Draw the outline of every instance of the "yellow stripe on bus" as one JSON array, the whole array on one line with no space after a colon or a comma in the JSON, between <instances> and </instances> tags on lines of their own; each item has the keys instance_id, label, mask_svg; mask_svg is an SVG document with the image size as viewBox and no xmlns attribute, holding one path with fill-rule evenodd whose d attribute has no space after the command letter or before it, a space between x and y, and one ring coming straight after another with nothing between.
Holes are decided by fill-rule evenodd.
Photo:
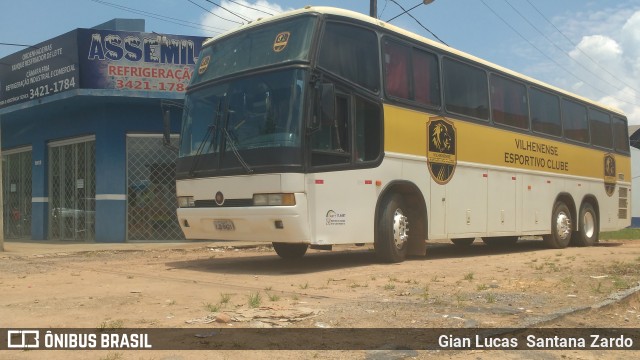
<instances>
[{"instance_id":1,"label":"yellow stripe on bus","mask_svg":"<svg viewBox=\"0 0 640 360\"><path fill-rule=\"evenodd\" d=\"M550 172L560 174L604 179L604 156L609 151L592 149L546 138L534 136L470 122L447 118L454 126L457 161ZM427 157L427 125L431 119L442 118L436 115L389 105L384 106L385 123L385 151ZM630 157L615 154L616 166L616 174L623 174L625 182L631 181L631 170Z\"/></svg>"}]
</instances>

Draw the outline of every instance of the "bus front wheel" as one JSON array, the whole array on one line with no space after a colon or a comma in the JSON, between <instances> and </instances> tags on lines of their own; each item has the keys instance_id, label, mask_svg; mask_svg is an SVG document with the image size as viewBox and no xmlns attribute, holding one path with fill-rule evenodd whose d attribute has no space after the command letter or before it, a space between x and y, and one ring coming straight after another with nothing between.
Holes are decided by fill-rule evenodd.
<instances>
[{"instance_id":1,"label":"bus front wheel","mask_svg":"<svg viewBox=\"0 0 640 360\"><path fill-rule=\"evenodd\" d=\"M574 237L572 241L572 245L583 247L594 245L598 240L599 231L598 228L598 217L592 205L586 202L581 207L579 215L580 222L579 224L578 231L574 233Z\"/></svg>"},{"instance_id":2,"label":"bus front wheel","mask_svg":"<svg viewBox=\"0 0 640 360\"><path fill-rule=\"evenodd\" d=\"M380 209L379 215L377 232L374 241L374 247L377 257L384 262L401 262L405 259L408 247L409 233L408 209L405 204L403 197L398 194L392 194L385 199Z\"/></svg>"},{"instance_id":3,"label":"bus front wheel","mask_svg":"<svg viewBox=\"0 0 640 360\"><path fill-rule=\"evenodd\" d=\"M286 259L292 259L301 258L306 253L308 246L307 244L289 243L280 243L274 242L272 244L275 251L281 258Z\"/></svg>"},{"instance_id":4,"label":"bus front wheel","mask_svg":"<svg viewBox=\"0 0 640 360\"><path fill-rule=\"evenodd\" d=\"M573 227L573 223L569 209L565 203L560 201L555 204L553 209L551 221L551 234L543 236L543 240L548 247L556 249L566 248L569 244L571 240L572 231Z\"/></svg>"}]
</instances>

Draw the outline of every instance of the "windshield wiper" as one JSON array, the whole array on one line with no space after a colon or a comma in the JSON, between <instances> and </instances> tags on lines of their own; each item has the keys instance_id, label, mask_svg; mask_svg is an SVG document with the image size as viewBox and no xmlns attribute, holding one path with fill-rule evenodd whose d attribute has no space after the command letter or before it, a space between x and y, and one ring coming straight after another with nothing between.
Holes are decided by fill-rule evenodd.
<instances>
[{"instance_id":1,"label":"windshield wiper","mask_svg":"<svg viewBox=\"0 0 640 360\"><path fill-rule=\"evenodd\" d=\"M240 154L232 138L225 127L222 130L226 138L226 142L229 144L232 151L242 166L247 172L249 174L253 173L253 168L252 170Z\"/></svg>"},{"instance_id":2,"label":"windshield wiper","mask_svg":"<svg viewBox=\"0 0 640 360\"><path fill-rule=\"evenodd\" d=\"M233 139L226 128L229 126L229 122L230 114L234 111L227 106L226 112L225 123L222 129L222 133L224 134L226 142L230 147L233 153L242 166L246 171L249 174L253 173L253 171L240 154L237 148Z\"/></svg>"},{"instance_id":3,"label":"windshield wiper","mask_svg":"<svg viewBox=\"0 0 640 360\"><path fill-rule=\"evenodd\" d=\"M214 123L208 125L207 130L204 135L195 154L194 153L195 158L189 171L189 176L193 176L198 165L199 164L200 156L203 152L207 143L208 143L207 153L211 148L214 148L216 136L216 131L219 120L221 116L222 108L222 104L225 97L221 97L218 103L217 110ZM212 136L211 141L208 141L210 136Z\"/></svg>"}]
</instances>

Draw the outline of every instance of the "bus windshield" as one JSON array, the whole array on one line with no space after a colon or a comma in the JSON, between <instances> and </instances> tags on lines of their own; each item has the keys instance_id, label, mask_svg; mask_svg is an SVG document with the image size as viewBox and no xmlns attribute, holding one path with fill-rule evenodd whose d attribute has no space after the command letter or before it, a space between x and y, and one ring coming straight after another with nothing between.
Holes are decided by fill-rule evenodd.
<instances>
[{"instance_id":1,"label":"bus windshield","mask_svg":"<svg viewBox=\"0 0 640 360\"><path fill-rule=\"evenodd\" d=\"M185 107L179 152L179 157L197 157L206 154L211 159L221 156L220 162L216 160L213 167L210 162L205 166L206 161L201 163L203 169L212 170L244 167L250 169L256 166L293 165L301 163L300 139L301 135L303 87L305 71L298 69L289 69L270 73L235 79L208 87L197 89L186 96ZM192 163L190 173L198 169L199 165Z\"/></svg>"}]
</instances>

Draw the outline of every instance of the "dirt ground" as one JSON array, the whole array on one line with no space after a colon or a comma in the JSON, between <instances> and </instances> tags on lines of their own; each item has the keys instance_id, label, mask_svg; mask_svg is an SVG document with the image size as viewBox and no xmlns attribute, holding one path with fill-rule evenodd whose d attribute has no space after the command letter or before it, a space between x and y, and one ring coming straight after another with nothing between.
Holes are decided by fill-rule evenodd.
<instances>
[{"instance_id":1,"label":"dirt ground","mask_svg":"<svg viewBox=\"0 0 640 360\"><path fill-rule=\"evenodd\" d=\"M516 245L500 248L488 247L478 240L471 246L461 248L444 241L430 244L427 257L410 259L400 264L379 264L370 247L342 246L331 252L311 250L299 261L283 261L267 246L233 248L233 244L187 243L170 246L150 244L140 247L112 249L94 248L88 243L83 251L67 251L63 244L58 251L27 253L11 251L13 243L5 243L6 252L0 252L0 328L88 328L105 330L124 328L199 328L212 330L230 328L502 328L558 327L567 328L640 328L640 298L635 291L640 281L640 241L608 241L589 248L546 249L540 240L521 240ZM181 351L175 350L113 351L0 351L0 359L58 358L63 359L245 359L298 358L373 359L438 358L482 359L492 357L519 359L625 359L639 356L635 351L539 350L498 351L398 350L379 349L350 351ZM301 335L291 341L305 341Z\"/></svg>"}]
</instances>

